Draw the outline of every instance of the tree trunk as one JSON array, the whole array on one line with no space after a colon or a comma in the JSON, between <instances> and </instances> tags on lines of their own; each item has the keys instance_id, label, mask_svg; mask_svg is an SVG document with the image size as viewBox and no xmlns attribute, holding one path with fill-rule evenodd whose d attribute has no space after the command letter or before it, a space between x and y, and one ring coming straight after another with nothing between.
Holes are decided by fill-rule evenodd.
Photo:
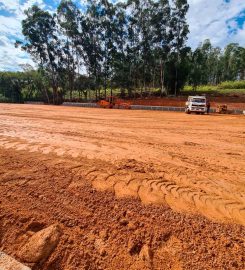
<instances>
[{"instance_id":1,"label":"tree trunk","mask_svg":"<svg viewBox=\"0 0 245 270\"><path fill-rule=\"evenodd\" d=\"M177 96L177 91L178 77L178 69L176 64L175 73L175 91L174 95Z\"/></svg>"},{"instance_id":2,"label":"tree trunk","mask_svg":"<svg viewBox=\"0 0 245 270\"><path fill-rule=\"evenodd\" d=\"M58 93L58 89L55 83L52 87L53 87L53 103L54 105L58 105L59 103Z\"/></svg>"},{"instance_id":3,"label":"tree trunk","mask_svg":"<svg viewBox=\"0 0 245 270\"><path fill-rule=\"evenodd\" d=\"M44 92L46 96L48 104L50 104L50 102L47 90L48 89L44 88Z\"/></svg>"},{"instance_id":4,"label":"tree trunk","mask_svg":"<svg viewBox=\"0 0 245 270\"><path fill-rule=\"evenodd\" d=\"M161 83L161 98L163 96L164 90L164 69L163 62L164 61L160 60L160 69Z\"/></svg>"}]
</instances>

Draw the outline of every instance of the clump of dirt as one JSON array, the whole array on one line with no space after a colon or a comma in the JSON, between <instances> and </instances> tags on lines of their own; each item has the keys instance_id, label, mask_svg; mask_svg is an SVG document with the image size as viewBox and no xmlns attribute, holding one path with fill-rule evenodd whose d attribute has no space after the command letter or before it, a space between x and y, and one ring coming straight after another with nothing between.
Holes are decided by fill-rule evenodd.
<instances>
[{"instance_id":1,"label":"clump of dirt","mask_svg":"<svg viewBox=\"0 0 245 270\"><path fill-rule=\"evenodd\" d=\"M190 215L173 211L166 205L157 206L151 205L143 205L138 199L130 198L116 198L111 191L96 191L90 182L86 180L86 171L94 166L94 160L83 158L74 160L49 154L45 156L39 154L0 148L0 176L18 171L18 177L0 183L0 249L12 256L17 258L21 249L38 235L43 234L43 230L56 223L62 229L62 234L53 250L44 260L28 263L32 270L53 270L64 269L68 270L87 269L199 269L245 269L245 231L243 226L237 225L216 223L197 215ZM79 170L81 185L70 186L75 176L74 168L78 161L80 165ZM122 169L131 171L136 164L131 160L128 165ZM100 166L107 168L113 165L101 161Z\"/></svg>"},{"instance_id":2,"label":"clump of dirt","mask_svg":"<svg viewBox=\"0 0 245 270\"><path fill-rule=\"evenodd\" d=\"M147 164L143 162L136 161L135 159L123 159L125 160L121 160L117 165L117 170L129 170L135 172L142 173L151 172L155 172L153 165L154 164L149 163Z\"/></svg>"}]
</instances>

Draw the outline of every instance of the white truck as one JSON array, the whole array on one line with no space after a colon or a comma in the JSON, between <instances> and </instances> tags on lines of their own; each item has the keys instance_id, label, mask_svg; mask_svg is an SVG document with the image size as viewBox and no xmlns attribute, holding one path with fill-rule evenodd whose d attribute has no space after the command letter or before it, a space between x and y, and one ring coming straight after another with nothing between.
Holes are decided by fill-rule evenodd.
<instances>
[{"instance_id":1,"label":"white truck","mask_svg":"<svg viewBox=\"0 0 245 270\"><path fill-rule=\"evenodd\" d=\"M207 100L205 96L189 96L188 99L187 103L186 101L185 111L188 115L189 114L193 112L199 114L205 114L207 111Z\"/></svg>"}]
</instances>

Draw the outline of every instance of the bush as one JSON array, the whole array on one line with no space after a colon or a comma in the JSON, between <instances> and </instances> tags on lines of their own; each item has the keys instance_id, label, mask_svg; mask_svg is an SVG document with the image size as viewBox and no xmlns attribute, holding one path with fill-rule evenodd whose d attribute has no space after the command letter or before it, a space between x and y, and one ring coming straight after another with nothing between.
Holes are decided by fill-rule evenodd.
<instances>
[{"instance_id":1,"label":"bush","mask_svg":"<svg viewBox=\"0 0 245 270\"><path fill-rule=\"evenodd\" d=\"M224 92L229 92L233 93L234 91L243 92L245 91L245 81L225 81L227 82L223 82L218 85L201 85L197 86L195 90L192 88L194 87L190 85L186 85L184 88L184 91L189 92L197 91L198 92L208 92L212 91L223 92L224 89L226 91Z\"/></svg>"},{"instance_id":2,"label":"bush","mask_svg":"<svg viewBox=\"0 0 245 270\"><path fill-rule=\"evenodd\" d=\"M218 89L245 89L245 81L225 81L218 85Z\"/></svg>"},{"instance_id":3,"label":"bush","mask_svg":"<svg viewBox=\"0 0 245 270\"><path fill-rule=\"evenodd\" d=\"M6 97L1 94L0 95L0 103L7 103L11 101L10 99Z\"/></svg>"},{"instance_id":4,"label":"bush","mask_svg":"<svg viewBox=\"0 0 245 270\"><path fill-rule=\"evenodd\" d=\"M217 86L211 85L203 85L197 86L195 90L194 90L192 86L188 85L184 87L184 91L191 92L189 91L194 91L196 90L198 92L204 92L213 91L217 91Z\"/></svg>"}]
</instances>

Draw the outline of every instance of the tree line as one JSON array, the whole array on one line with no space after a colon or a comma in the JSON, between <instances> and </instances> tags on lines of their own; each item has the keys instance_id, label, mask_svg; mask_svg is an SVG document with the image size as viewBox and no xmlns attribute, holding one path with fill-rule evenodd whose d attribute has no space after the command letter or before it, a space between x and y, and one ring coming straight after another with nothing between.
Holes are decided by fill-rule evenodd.
<instances>
[{"instance_id":1,"label":"tree line","mask_svg":"<svg viewBox=\"0 0 245 270\"><path fill-rule=\"evenodd\" d=\"M189 49L185 44L187 39L188 27L186 20L186 15L188 8L187 0L174 0L171 6L168 0L130 0L125 3L112 3L107 0L88 0L85 11L80 10L71 0L62 0L56 13L52 14L34 5L25 12L26 18L22 22L22 31L25 38L24 42L17 42L16 46L20 45L22 49L29 53L40 68L45 71L50 79L53 92L53 103L59 103L63 92L69 90L71 99L76 77L83 68L91 81L91 86L96 92L103 91L106 95L106 88L126 88L130 97L133 88L139 88L143 91L150 87L161 87L162 92L176 93L183 85L185 74L179 70L185 65L185 56Z\"/></svg>"},{"instance_id":2,"label":"tree line","mask_svg":"<svg viewBox=\"0 0 245 270\"><path fill-rule=\"evenodd\" d=\"M217 47L213 47L207 39L193 52L186 44L188 37L189 30L186 18L189 6L186 0L129 0L125 2L112 3L107 0L88 0L85 8L79 8L72 0L62 0L57 8L56 12L52 14L35 5L25 11L26 18L22 22L22 32L25 39L15 44L31 55L38 68L35 72L31 69L24 71L33 79L13 80L20 83L19 87L25 88L25 94L34 93L31 89L36 85L35 91L47 102L57 104L62 102L64 95L68 95L71 100L75 92L81 93L87 96L92 90L96 100L107 97L109 88L112 95L114 89L120 89L121 95L132 97L137 90L141 96L153 89L159 89L159 95L177 95L184 85L188 83L194 87L201 84L217 84L223 81L245 79L245 49L237 44L230 44L223 50ZM33 85L26 87L21 87L22 82ZM0 78L0 91L4 80Z\"/></svg>"},{"instance_id":3,"label":"tree line","mask_svg":"<svg viewBox=\"0 0 245 270\"><path fill-rule=\"evenodd\" d=\"M206 40L197 47L190 55L189 64L190 62L188 81L189 85L192 85L194 89L199 85L216 85L222 82L227 81L245 80L245 48L240 46L236 43L232 43L227 45L223 51L220 47L213 47L209 40Z\"/></svg>"}]
</instances>

